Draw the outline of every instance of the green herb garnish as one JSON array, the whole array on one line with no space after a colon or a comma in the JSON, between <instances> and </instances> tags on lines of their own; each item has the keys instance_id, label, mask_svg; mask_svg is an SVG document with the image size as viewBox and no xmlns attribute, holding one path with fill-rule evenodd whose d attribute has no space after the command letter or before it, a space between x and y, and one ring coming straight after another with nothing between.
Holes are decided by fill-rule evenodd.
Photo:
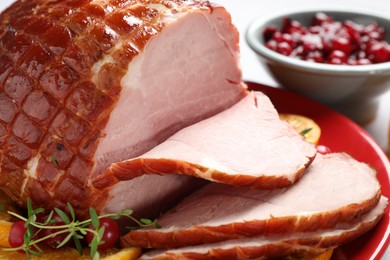
<instances>
[{"instance_id":1,"label":"green herb garnish","mask_svg":"<svg viewBox=\"0 0 390 260\"><path fill-rule=\"evenodd\" d=\"M303 130L299 133L302 135L305 135L311 131L313 129L311 128L307 128Z\"/></svg>"},{"instance_id":2,"label":"green herb garnish","mask_svg":"<svg viewBox=\"0 0 390 260\"><path fill-rule=\"evenodd\" d=\"M59 164L55 156L51 156L50 159L53 164L58 168L59 168Z\"/></svg>"},{"instance_id":3,"label":"green herb garnish","mask_svg":"<svg viewBox=\"0 0 390 260\"><path fill-rule=\"evenodd\" d=\"M147 227L160 227L157 222L157 220L143 219L138 220L132 216L133 212L132 210L124 210L118 213L101 215L99 216L93 208L89 209L90 218L82 221L76 219L76 215L73 208L69 202L67 205L67 210L70 214L67 214L59 208L54 208L54 210L50 211L45 221L41 222L37 220L37 214L46 212L43 208L33 209L31 201L28 197L27 202L27 217L22 216L14 212L7 212L11 215L24 222L27 229L26 233L24 235L24 244L18 247L2 249L8 251L14 251L23 250L26 254L27 258L31 260L31 256L39 256L43 252L39 244L44 241L60 235L67 234L65 238L58 244L57 248L63 247L65 245L72 239L81 256L83 253L81 242L88 233L93 234L93 239L89 245L90 249L90 255L92 259L97 260L101 257L97 248L104 242L102 240L105 230L105 226L99 227L100 219L105 218L120 219L118 218L125 217L130 219L138 226L128 228L132 230ZM38 233L51 228L51 234L44 236L39 236ZM59 221L53 218L55 212L57 214L64 224L63 225L53 224Z\"/></svg>"}]
</instances>

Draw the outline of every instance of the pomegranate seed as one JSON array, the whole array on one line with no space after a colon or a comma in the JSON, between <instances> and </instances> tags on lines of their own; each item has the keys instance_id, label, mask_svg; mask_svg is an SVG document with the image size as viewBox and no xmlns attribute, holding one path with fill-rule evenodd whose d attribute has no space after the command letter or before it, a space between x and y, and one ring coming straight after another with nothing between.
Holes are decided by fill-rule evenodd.
<instances>
[{"instance_id":1,"label":"pomegranate seed","mask_svg":"<svg viewBox=\"0 0 390 260\"><path fill-rule=\"evenodd\" d=\"M318 35L312 34L307 34L302 37L302 43L304 52L308 52L317 50L321 50L323 49L323 45L321 39L322 38Z\"/></svg>"},{"instance_id":2,"label":"pomegranate seed","mask_svg":"<svg viewBox=\"0 0 390 260\"><path fill-rule=\"evenodd\" d=\"M291 54L292 50L291 46L286 42L282 42L277 44L276 51L281 54L288 56Z\"/></svg>"},{"instance_id":3,"label":"pomegranate seed","mask_svg":"<svg viewBox=\"0 0 390 260\"><path fill-rule=\"evenodd\" d=\"M347 57L345 53L338 50L335 50L331 52L327 60L329 64L345 64L347 61Z\"/></svg>"},{"instance_id":4,"label":"pomegranate seed","mask_svg":"<svg viewBox=\"0 0 390 260\"><path fill-rule=\"evenodd\" d=\"M305 28L297 21L292 21L288 30L288 34L289 32L290 34L296 32L301 34L305 34L306 32L305 33Z\"/></svg>"},{"instance_id":5,"label":"pomegranate seed","mask_svg":"<svg viewBox=\"0 0 390 260\"><path fill-rule=\"evenodd\" d=\"M303 26L299 21L284 17L282 24L282 28L279 32L275 26L268 26L263 32L263 36L267 47L281 54L304 60L322 63L336 64L363 65L390 61L390 45L384 39L384 29L376 23L365 25L361 25L349 20L343 21L334 21L333 18L323 13L317 13L312 20L312 25L308 27Z\"/></svg>"},{"instance_id":6,"label":"pomegranate seed","mask_svg":"<svg viewBox=\"0 0 390 260\"><path fill-rule=\"evenodd\" d=\"M311 61L313 61L318 63L322 63L324 62L323 55L320 51L312 51L314 52L309 52L306 57L306 60Z\"/></svg>"},{"instance_id":7,"label":"pomegranate seed","mask_svg":"<svg viewBox=\"0 0 390 260\"><path fill-rule=\"evenodd\" d=\"M266 43L266 47L272 50L276 51L277 45L278 44L275 40L271 40Z\"/></svg>"},{"instance_id":8,"label":"pomegranate seed","mask_svg":"<svg viewBox=\"0 0 390 260\"><path fill-rule=\"evenodd\" d=\"M282 33L278 31L276 32L275 32L272 38L274 40L278 43L282 42Z\"/></svg>"},{"instance_id":9,"label":"pomegranate seed","mask_svg":"<svg viewBox=\"0 0 390 260\"><path fill-rule=\"evenodd\" d=\"M264 39L266 42L270 40L277 31L277 27L275 26L271 26L267 27L264 31L263 34Z\"/></svg>"},{"instance_id":10,"label":"pomegranate seed","mask_svg":"<svg viewBox=\"0 0 390 260\"><path fill-rule=\"evenodd\" d=\"M334 20L333 19L324 13L320 12L316 14L312 21L312 25L321 25L325 23L330 23Z\"/></svg>"},{"instance_id":11,"label":"pomegranate seed","mask_svg":"<svg viewBox=\"0 0 390 260\"><path fill-rule=\"evenodd\" d=\"M365 59L366 58L366 54L365 51L361 50L362 51L358 51L356 54L356 57L359 59Z\"/></svg>"},{"instance_id":12,"label":"pomegranate seed","mask_svg":"<svg viewBox=\"0 0 390 260\"><path fill-rule=\"evenodd\" d=\"M349 40L345 38L334 38L331 43L333 48L333 50L338 50L343 52L344 53L348 56L352 51L352 49L351 44Z\"/></svg>"},{"instance_id":13,"label":"pomegranate seed","mask_svg":"<svg viewBox=\"0 0 390 260\"><path fill-rule=\"evenodd\" d=\"M348 59L347 64L350 65L357 65L357 60L353 58L349 58L351 59Z\"/></svg>"},{"instance_id":14,"label":"pomegranate seed","mask_svg":"<svg viewBox=\"0 0 390 260\"><path fill-rule=\"evenodd\" d=\"M378 41L382 40L382 35L377 31L373 31L368 34L368 35L371 40L378 40Z\"/></svg>"},{"instance_id":15,"label":"pomegranate seed","mask_svg":"<svg viewBox=\"0 0 390 260\"><path fill-rule=\"evenodd\" d=\"M308 31L310 32L308 33L315 34L321 34L323 30L322 27L318 26L314 26L310 27Z\"/></svg>"},{"instance_id":16,"label":"pomegranate seed","mask_svg":"<svg viewBox=\"0 0 390 260\"><path fill-rule=\"evenodd\" d=\"M287 17L283 19L282 27L281 31L284 33L287 33L291 25L291 19Z\"/></svg>"},{"instance_id":17,"label":"pomegranate seed","mask_svg":"<svg viewBox=\"0 0 390 260\"><path fill-rule=\"evenodd\" d=\"M351 21L348 20L343 23L344 28L345 28L351 42L355 44L358 44L360 36L359 31L363 30L362 29L359 25Z\"/></svg>"},{"instance_id":18,"label":"pomegranate seed","mask_svg":"<svg viewBox=\"0 0 390 260\"><path fill-rule=\"evenodd\" d=\"M366 54L368 58L369 59L375 63L379 63L388 61L390 58L390 53L389 49L384 42L374 42L368 46L366 52Z\"/></svg>"},{"instance_id":19,"label":"pomegranate seed","mask_svg":"<svg viewBox=\"0 0 390 260\"><path fill-rule=\"evenodd\" d=\"M361 58L363 59L359 59L356 61L356 65L365 65L372 64L372 63L369 59Z\"/></svg>"},{"instance_id":20,"label":"pomegranate seed","mask_svg":"<svg viewBox=\"0 0 390 260\"><path fill-rule=\"evenodd\" d=\"M294 40L292 36L293 35L287 34L282 34L282 39L285 43L286 41L292 48L294 45Z\"/></svg>"}]
</instances>

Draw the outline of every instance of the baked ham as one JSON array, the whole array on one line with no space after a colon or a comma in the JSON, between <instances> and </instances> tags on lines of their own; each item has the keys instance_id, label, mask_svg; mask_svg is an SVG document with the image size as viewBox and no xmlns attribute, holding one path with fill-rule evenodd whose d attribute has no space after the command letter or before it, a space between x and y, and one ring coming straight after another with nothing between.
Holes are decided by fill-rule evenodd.
<instances>
[{"instance_id":1,"label":"baked ham","mask_svg":"<svg viewBox=\"0 0 390 260\"><path fill-rule=\"evenodd\" d=\"M210 118L183 129L155 148L140 157L126 161L112 164L105 174L100 175L94 184L98 186L111 185L120 181L126 181L147 174L185 174L202 178L212 181L238 186L243 186L258 189L266 189L284 187L292 184L300 178L306 168L316 156L316 149L314 145L305 141L302 135L298 133L287 123L280 120L277 112L268 97L260 92L251 92L248 96L232 107Z\"/></svg>"},{"instance_id":2,"label":"baked ham","mask_svg":"<svg viewBox=\"0 0 390 260\"><path fill-rule=\"evenodd\" d=\"M302 137L277 118L277 114L269 100L261 93L248 93L242 80L239 59L238 33L225 9L202 0L18 0L0 15L0 188L22 206L28 197L32 199L34 207L63 208L69 201L82 218L86 215L89 207L94 207L99 214L129 209L148 217L155 216L206 182L202 179L225 183L208 184L188 197L160 219L161 228L131 232L122 239L123 244L150 247L171 247L206 244L202 250L175 251L177 256L216 254L235 255L238 243L251 252L252 239L272 235L271 241L257 243L253 250L258 256L270 254L269 249L279 248L281 236L293 235L284 239L290 245L285 253L294 253L290 243L301 243L296 247L308 252L321 251L327 246L335 246L351 234L359 234L372 227L383 212L383 201L375 208L381 196L374 170L343 153L317 157L313 165L306 169L316 155L314 146L304 142ZM320 229L330 229L349 221L355 221L345 225L347 235L334 231L324 231L326 239L319 241ZM172 258L172 252L150 252L150 257L165 255ZM218 242L226 244L225 252L214 249ZM300 238L296 232L311 232L310 239L303 233ZM269 189L254 190L247 187Z\"/></svg>"},{"instance_id":3,"label":"baked ham","mask_svg":"<svg viewBox=\"0 0 390 260\"><path fill-rule=\"evenodd\" d=\"M309 232L321 229L327 229L335 227L338 223L351 221L372 209L380 199L381 193L375 170L363 163L357 161L347 154L343 153L335 153L324 155L318 154L316 158L299 181L286 188L267 190L256 190L213 183L207 185L189 196L171 210L159 218L160 229L151 228L133 231L122 237L122 244L130 246L138 246L146 248L172 248L213 243L238 238L272 234L282 234L286 235L296 232Z\"/></svg>"},{"instance_id":4,"label":"baked ham","mask_svg":"<svg viewBox=\"0 0 390 260\"><path fill-rule=\"evenodd\" d=\"M193 179L185 176L149 176L124 185L127 194L108 194L108 189L98 190L93 187L92 180L114 163L141 155L166 139L178 130L222 111L236 103L246 95L246 88L241 79L241 72L238 62L239 55L238 32L231 23L231 18L224 8L212 5L208 1L160 0L94 0L62 1L40 0L23 1L18 0L0 15L0 118L1 168L0 187L14 200L22 204L30 196L35 206L60 207L69 201L78 211L93 206L100 212L115 197L116 207L137 209L137 197L146 208L157 204L173 194L178 197L191 190ZM162 188L155 188L158 183Z\"/></svg>"},{"instance_id":5,"label":"baked ham","mask_svg":"<svg viewBox=\"0 0 390 260\"><path fill-rule=\"evenodd\" d=\"M166 260L173 259L195 259L199 260L204 259L260 259L275 259L279 259L287 256L304 255L308 260L310 256L317 255L331 248L335 248L352 240L372 229L379 221L382 217L388 204L388 199L382 196L378 204L372 210L350 222L339 223L333 228L329 229L325 229L309 232L303 232L291 234L287 236L281 235L270 235L241 238L217 243L198 246L186 247L176 249L164 250L154 250L144 254L140 259L150 259L157 260L162 259Z\"/></svg>"}]
</instances>

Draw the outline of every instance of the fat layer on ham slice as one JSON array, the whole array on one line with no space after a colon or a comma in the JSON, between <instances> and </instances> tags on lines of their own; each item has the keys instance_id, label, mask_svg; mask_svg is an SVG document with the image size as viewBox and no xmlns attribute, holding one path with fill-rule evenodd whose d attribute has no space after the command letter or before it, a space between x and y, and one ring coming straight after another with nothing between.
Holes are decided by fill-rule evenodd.
<instances>
[{"instance_id":1,"label":"fat layer on ham slice","mask_svg":"<svg viewBox=\"0 0 390 260\"><path fill-rule=\"evenodd\" d=\"M382 196L378 204L369 212L349 222L338 223L334 228L328 229L324 229L311 232L303 232L295 233L283 236L278 235L260 236L242 238L198 246L186 247L176 249L164 250L154 250L144 254L140 259L151 259L155 260L164 259L166 260L171 259L216 259L238 259L279 258L296 254L308 256L313 255L317 255L330 248L337 247L350 241L358 237L374 227L382 217L388 204L388 199Z\"/></svg>"},{"instance_id":2,"label":"fat layer on ham slice","mask_svg":"<svg viewBox=\"0 0 390 260\"><path fill-rule=\"evenodd\" d=\"M238 186L244 186L254 188L275 188L287 186L295 182L301 175L316 155L316 149L314 145L305 141L302 135L296 132L289 124L280 120L277 112L267 96L259 92L251 92L248 96L232 107L210 118L183 129L150 151L137 158L113 164L104 175L100 175L94 186L103 186L120 181L126 181L147 174L172 174L179 173L198 177L217 182Z\"/></svg>"},{"instance_id":3,"label":"fat layer on ham slice","mask_svg":"<svg viewBox=\"0 0 390 260\"><path fill-rule=\"evenodd\" d=\"M344 153L336 153L325 155L318 154L316 158L301 179L293 185L286 188L267 190L255 190L244 188L239 188L215 183L209 184L186 198L170 211L159 218L160 229L149 229L133 231L122 238L123 244L154 248L170 248L209 243L248 236L254 236L264 234L286 234L294 232L303 232L326 228L332 228L340 222L351 221L375 206L379 199L381 193L375 170Z\"/></svg>"},{"instance_id":4,"label":"fat layer on ham slice","mask_svg":"<svg viewBox=\"0 0 390 260\"><path fill-rule=\"evenodd\" d=\"M1 169L0 186L12 199L23 205L29 196L35 206L48 208L65 207L69 201L79 213L86 212L91 205L100 213L103 206L112 205L117 208L130 208L138 212L139 207L132 207L131 200L137 195L149 191L142 199L145 205L162 205L165 198L191 191L192 178L170 176L161 181L158 176L150 176L137 185L129 185L128 198L121 193L124 189L95 190L90 181L113 163L141 155L169 137L178 130L222 111L236 103L246 95L246 88L241 78L241 72L239 64L239 36L225 8L203 1L166 0L134 1L100 0L64 1L38 0L24 1L18 0L0 15L0 165ZM152 186L159 182L166 188L157 190Z\"/></svg>"}]
</instances>

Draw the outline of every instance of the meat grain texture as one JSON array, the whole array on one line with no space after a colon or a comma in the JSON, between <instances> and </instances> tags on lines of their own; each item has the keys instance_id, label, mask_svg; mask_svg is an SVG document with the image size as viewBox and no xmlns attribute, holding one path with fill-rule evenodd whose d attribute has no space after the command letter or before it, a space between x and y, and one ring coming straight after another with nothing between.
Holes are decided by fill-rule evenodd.
<instances>
[{"instance_id":1,"label":"meat grain texture","mask_svg":"<svg viewBox=\"0 0 390 260\"><path fill-rule=\"evenodd\" d=\"M314 145L304 140L303 136L295 131L290 124L280 120L277 112L270 100L265 94L258 92L252 92L230 108L214 116L185 128L178 132L156 147L139 157L113 164L94 182L95 186L104 185L130 180L146 174L184 174L201 178L214 182L256 189L269 189L289 186L299 180L307 167L312 161L316 155L316 149Z\"/></svg>"},{"instance_id":2,"label":"meat grain texture","mask_svg":"<svg viewBox=\"0 0 390 260\"><path fill-rule=\"evenodd\" d=\"M114 195L108 195L107 189L95 189L91 181L113 163L138 156L160 143L178 130L219 112L233 105L246 95L245 85L241 81L241 73L238 63L238 33L225 9L202 1L162 0L147 1L103 0L58 1L45 0L17 1L0 15L0 84L1 188L14 200L22 204L30 196L35 206L60 207L70 201L78 211L92 206L101 212ZM174 192L179 198L191 184L192 178L172 175L166 178L152 176L126 187L126 197L116 197L117 208L131 207L135 210L159 204L159 200L168 197Z\"/></svg>"}]
</instances>

